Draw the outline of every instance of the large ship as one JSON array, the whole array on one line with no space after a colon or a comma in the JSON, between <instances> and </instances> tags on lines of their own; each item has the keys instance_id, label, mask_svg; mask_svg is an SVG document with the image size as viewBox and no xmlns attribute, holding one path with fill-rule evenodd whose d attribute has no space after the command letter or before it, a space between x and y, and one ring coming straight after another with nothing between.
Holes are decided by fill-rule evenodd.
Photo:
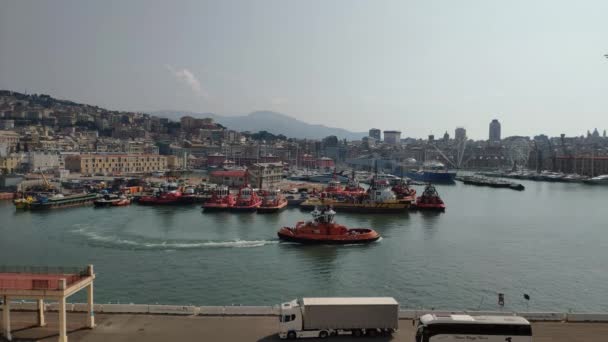
<instances>
[{"instance_id":1,"label":"large ship","mask_svg":"<svg viewBox=\"0 0 608 342\"><path fill-rule=\"evenodd\" d=\"M410 170L405 172L405 176L413 180L422 182L443 183L454 183L456 175L456 171L452 171L447 169L444 164L437 162L432 162L430 163L425 163L420 169L416 169Z\"/></svg>"},{"instance_id":2,"label":"large ship","mask_svg":"<svg viewBox=\"0 0 608 342\"><path fill-rule=\"evenodd\" d=\"M357 196L348 195L340 196L328 196L323 193L321 197L311 198L303 202L300 207L305 210L310 210L319 207L331 206L340 211L347 211L363 213L377 213L406 212L412 202L409 199L405 200L398 199L387 180L374 181L374 180L365 194Z\"/></svg>"},{"instance_id":3,"label":"large ship","mask_svg":"<svg viewBox=\"0 0 608 342\"><path fill-rule=\"evenodd\" d=\"M35 210L39 210L59 208L79 206L91 204L99 195L95 193L82 193L78 194L65 195L61 194L56 194L52 196L38 196L26 205L15 203L17 208Z\"/></svg>"},{"instance_id":4,"label":"large ship","mask_svg":"<svg viewBox=\"0 0 608 342\"><path fill-rule=\"evenodd\" d=\"M319 210L315 208L312 214L313 220L306 222L298 222L295 227L283 227L277 233L279 238L286 241L310 244L354 244L369 243L377 240L381 237L375 230L368 228L351 228L335 223L334 219L336 212L330 208Z\"/></svg>"}]
</instances>

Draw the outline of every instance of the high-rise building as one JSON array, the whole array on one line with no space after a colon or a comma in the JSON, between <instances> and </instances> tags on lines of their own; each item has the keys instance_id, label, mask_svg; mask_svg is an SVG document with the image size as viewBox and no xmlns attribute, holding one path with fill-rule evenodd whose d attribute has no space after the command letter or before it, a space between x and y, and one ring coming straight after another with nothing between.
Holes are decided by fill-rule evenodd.
<instances>
[{"instance_id":1,"label":"high-rise building","mask_svg":"<svg viewBox=\"0 0 608 342\"><path fill-rule=\"evenodd\" d=\"M380 141L381 139L381 130L376 128L373 128L369 130L369 137L371 137L375 139L376 141Z\"/></svg>"},{"instance_id":2,"label":"high-rise building","mask_svg":"<svg viewBox=\"0 0 608 342\"><path fill-rule=\"evenodd\" d=\"M400 139L401 133L400 131L384 131L384 142L388 144L396 145L400 143L401 137Z\"/></svg>"},{"instance_id":3,"label":"high-rise building","mask_svg":"<svg viewBox=\"0 0 608 342\"><path fill-rule=\"evenodd\" d=\"M457 127L455 130L455 140L460 141L466 140L466 129L462 127Z\"/></svg>"},{"instance_id":4,"label":"high-rise building","mask_svg":"<svg viewBox=\"0 0 608 342\"><path fill-rule=\"evenodd\" d=\"M492 142L497 142L501 140L501 125L497 119L493 119L489 126L489 140Z\"/></svg>"}]
</instances>

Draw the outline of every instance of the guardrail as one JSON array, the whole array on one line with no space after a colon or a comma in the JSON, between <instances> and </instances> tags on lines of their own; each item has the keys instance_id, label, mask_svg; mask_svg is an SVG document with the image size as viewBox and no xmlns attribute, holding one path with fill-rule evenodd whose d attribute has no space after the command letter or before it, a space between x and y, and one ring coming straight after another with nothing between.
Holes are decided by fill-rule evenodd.
<instances>
[{"instance_id":1,"label":"guardrail","mask_svg":"<svg viewBox=\"0 0 608 342\"><path fill-rule=\"evenodd\" d=\"M118 314L144 314L167 315L198 316L279 316L279 306L190 306L134 304L94 304L95 313ZM428 313L483 315L519 315L533 322L593 322L608 323L608 313L573 313L551 312L511 312L489 311L411 310L399 310L399 319L407 320L416 318ZM37 307L35 302L13 302L10 310L19 311L35 311ZM87 312L87 304L81 303L66 304L66 310L72 312ZM46 311L57 311L59 305L55 303L45 303Z\"/></svg>"}]
</instances>

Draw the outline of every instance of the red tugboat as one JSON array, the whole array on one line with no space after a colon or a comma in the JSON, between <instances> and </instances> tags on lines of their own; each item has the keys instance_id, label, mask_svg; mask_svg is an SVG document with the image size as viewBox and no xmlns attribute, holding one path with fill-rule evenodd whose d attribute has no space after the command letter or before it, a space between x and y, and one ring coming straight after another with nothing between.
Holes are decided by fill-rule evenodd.
<instances>
[{"instance_id":1,"label":"red tugboat","mask_svg":"<svg viewBox=\"0 0 608 342\"><path fill-rule=\"evenodd\" d=\"M281 194L279 190L270 190L264 195L262 203L257 210L258 213L270 213L277 212L287 207L289 201Z\"/></svg>"},{"instance_id":2,"label":"red tugboat","mask_svg":"<svg viewBox=\"0 0 608 342\"><path fill-rule=\"evenodd\" d=\"M334 222L336 212L329 208L318 210L316 207L312 214L314 220L306 222L298 222L294 228L288 227L281 228L278 232L278 237L283 240L288 241L309 244L358 244L374 242L381 237L375 230L367 228L348 228Z\"/></svg>"},{"instance_id":3,"label":"red tugboat","mask_svg":"<svg viewBox=\"0 0 608 342\"><path fill-rule=\"evenodd\" d=\"M234 211L255 211L262 205L262 200L252 188L247 184L241 187L237 196L236 203L228 209Z\"/></svg>"},{"instance_id":4,"label":"red tugboat","mask_svg":"<svg viewBox=\"0 0 608 342\"><path fill-rule=\"evenodd\" d=\"M410 188L406 180L401 179L399 182L392 187L392 191L396 194L398 200L408 201L411 203L415 202L416 198L416 191L414 188Z\"/></svg>"},{"instance_id":5,"label":"red tugboat","mask_svg":"<svg viewBox=\"0 0 608 342\"><path fill-rule=\"evenodd\" d=\"M160 192L155 195L141 197L138 202L140 204L157 205L161 205L176 204L180 202L182 195L181 191L174 190L167 192Z\"/></svg>"},{"instance_id":6,"label":"red tugboat","mask_svg":"<svg viewBox=\"0 0 608 342\"><path fill-rule=\"evenodd\" d=\"M446 207L445 203L443 201L440 197L434 186L429 183L426 187L422 195L417 198L415 205L416 209L423 210L444 211Z\"/></svg>"},{"instance_id":7,"label":"red tugboat","mask_svg":"<svg viewBox=\"0 0 608 342\"><path fill-rule=\"evenodd\" d=\"M202 205L203 211L217 211L226 210L233 207L236 203L236 199L231 195L228 187L221 187L213 191L211 198Z\"/></svg>"}]
</instances>

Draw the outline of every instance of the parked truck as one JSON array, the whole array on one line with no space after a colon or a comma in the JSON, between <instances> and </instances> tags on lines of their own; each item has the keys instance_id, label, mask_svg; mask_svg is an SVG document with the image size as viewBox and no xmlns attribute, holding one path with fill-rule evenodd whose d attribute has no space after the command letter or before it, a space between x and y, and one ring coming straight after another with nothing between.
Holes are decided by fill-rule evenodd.
<instances>
[{"instance_id":1,"label":"parked truck","mask_svg":"<svg viewBox=\"0 0 608 342\"><path fill-rule=\"evenodd\" d=\"M304 298L300 301L295 300L281 304L280 311L280 326L279 337L283 339L292 339L308 337L326 338L330 336L345 335L361 336L365 335L369 336L390 335L398 329L399 304L393 297L335 297L333 298Z\"/></svg>"}]
</instances>

